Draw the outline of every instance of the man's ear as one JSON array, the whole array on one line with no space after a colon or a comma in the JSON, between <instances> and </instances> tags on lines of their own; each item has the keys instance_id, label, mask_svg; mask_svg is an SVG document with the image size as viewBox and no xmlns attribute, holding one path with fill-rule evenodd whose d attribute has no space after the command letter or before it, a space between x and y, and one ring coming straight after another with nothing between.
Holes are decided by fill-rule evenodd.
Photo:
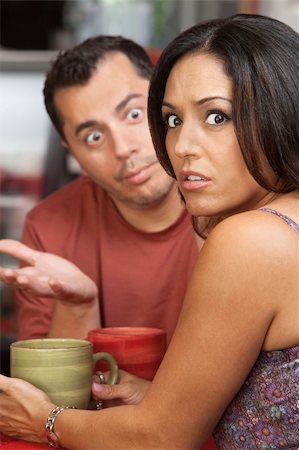
<instances>
[{"instance_id":1,"label":"man's ear","mask_svg":"<svg viewBox=\"0 0 299 450\"><path fill-rule=\"evenodd\" d=\"M70 151L70 150L66 141L62 139L61 142L62 147L63 147L69 151Z\"/></svg>"},{"instance_id":2,"label":"man's ear","mask_svg":"<svg viewBox=\"0 0 299 450\"><path fill-rule=\"evenodd\" d=\"M75 173L81 174L88 175L82 168L78 161L77 160L74 156L66 141L62 139L61 142L62 147L64 147L69 153L69 155L67 155L67 165L70 171L70 172Z\"/></svg>"}]
</instances>

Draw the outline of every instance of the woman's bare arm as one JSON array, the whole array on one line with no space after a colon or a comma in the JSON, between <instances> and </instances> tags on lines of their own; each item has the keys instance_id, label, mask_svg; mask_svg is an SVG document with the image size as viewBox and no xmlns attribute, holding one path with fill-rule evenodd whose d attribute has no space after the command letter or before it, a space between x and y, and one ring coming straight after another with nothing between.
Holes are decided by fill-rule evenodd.
<instances>
[{"instance_id":1,"label":"woman's bare arm","mask_svg":"<svg viewBox=\"0 0 299 450\"><path fill-rule=\"evenodd\" d=\"M165 357L152 384L141 402L137 405L109 408L96 412L67 410L60 414L55 427L63 446L70 449L106 450L119 449L198 449L210 434L228 405L242 385L263 347L271 348L277 337L275 327L283 313L285 302L290 303L292 298L296 298L294 279L297 257L292 231L282 233L273 244L271 225L264 227L262 222L254 213L229 219L218 225L206 242L199 256L187 294L178 326ZM18 405L20 394L15 395L12 386L15 380L10 380L10 422L18 417ZM51 404L44 402L29 406L39 411L39 428L45 421ZM6 380L0 387L5 395L7 391ZM0 416L6 414L0 405ZM280 302L284 294L284 303Z\"/></svg>"}]
</instances>

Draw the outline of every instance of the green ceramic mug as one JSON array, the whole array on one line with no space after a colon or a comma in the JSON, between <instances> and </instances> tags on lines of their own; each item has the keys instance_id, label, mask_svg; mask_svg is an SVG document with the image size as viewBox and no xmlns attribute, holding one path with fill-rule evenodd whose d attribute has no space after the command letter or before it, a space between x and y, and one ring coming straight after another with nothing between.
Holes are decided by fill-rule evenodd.
<instances>
[{"instance_id":1,"label":"green ceramic mug","mask_svg":"<svg viewBox=\"0 0 299 450\"><path fill-rule=\"evenodd\" d=\"M118 367L116 361L110 354L105 352L92 353L92 344L88 341L79 339L47 338L45 339L36 339L19 341L12 343L10 347L11 355L11 377L23 379L39 388L48 394L49 397L55 405L72 406L83 409L87 409L90 400L92 379L95 363L100 360L104 360L108 362L110 370L108 384L116 384L118 377Z\"/></svg>"}]
</instances>

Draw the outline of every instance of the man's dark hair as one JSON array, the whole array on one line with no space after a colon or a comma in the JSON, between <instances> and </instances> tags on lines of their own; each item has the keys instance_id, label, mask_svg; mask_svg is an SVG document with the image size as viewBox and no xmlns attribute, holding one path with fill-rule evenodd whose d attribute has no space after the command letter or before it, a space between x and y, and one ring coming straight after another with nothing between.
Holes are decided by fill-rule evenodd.
<instances>
[{"instance_id":1,"label":"man's dark hair","mask_svg":"<svg viewBox=\"0 0 299 450\"><path fill-rule=\"evenodd\" d=\"M97 68L99 63L104 60L107 54L114 52L120 52L128 57L139 76L146 79L150 79L153 66L149 56L143 47L131 40L118 36L99 35L88 39L72 48L59 52L52 66L47 75L43 90L45 106L50 118L58 132L63 138L63 126L62 119L56 106L54 99L55 93L58 89L87 84Z\"/></svg>"}]
</instances>

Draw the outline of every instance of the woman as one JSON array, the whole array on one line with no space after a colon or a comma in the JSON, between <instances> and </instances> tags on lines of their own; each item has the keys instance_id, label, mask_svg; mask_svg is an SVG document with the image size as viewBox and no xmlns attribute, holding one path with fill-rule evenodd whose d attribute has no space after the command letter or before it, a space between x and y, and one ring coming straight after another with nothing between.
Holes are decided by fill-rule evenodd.
<instances>
[{"instance_id":1,"label":"woman","mask_svg":"<svg viewBox=\"0 0 299 450\"><path fill-rule=\"evenodd\" d=\"M193 273L177 329L157 375L139 404L113 407L98 412L64 409L55 422L54 431L63 447L71 449L199 449L213 430L220 449L289 449L299 447L297 396L299 365L298 295L299 169L298 83L299 40L296 32L276 20L260 16L237 15L227 19L211 21L197 25L178 36L164 51L156 68L149 93L149 117L153 139L159 159L167 172L177 180L179 190L200 234L208 235ZM44 428L47 418L54 407L45 394L22 381L1 377L0 430L32 440L45 441ZM127 404L131 401L119 385L97 393L98 398L111 398L120 395ZM38 255L34 253L30 264L37 280L39 276ZM10 272L8 279L2 270L3 280L19 284L16 273ZM27 287L34 289L35 281L27 277ZM206 224L195 222L198 216L208 219ZM136 402L144 394L136 389ZM10 250L14 255L20 257L20 251ZM51 279L50 270L46 274Z\"/></svg>"}]
</instances>

